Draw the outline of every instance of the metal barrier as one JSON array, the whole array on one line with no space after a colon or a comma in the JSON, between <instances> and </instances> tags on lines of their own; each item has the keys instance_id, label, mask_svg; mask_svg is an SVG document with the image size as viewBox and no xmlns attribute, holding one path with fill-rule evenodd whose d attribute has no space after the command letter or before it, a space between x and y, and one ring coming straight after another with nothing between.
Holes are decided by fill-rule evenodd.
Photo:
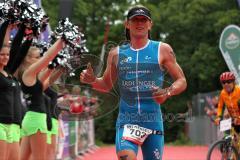
<instances>
[{"instance_id":1,"label":"metal barrier","mask_svg":"<svg viewBox=\"0 0 240 160\"><path fill-rule=\"evenodd\" d=\"M203 93L199 93L192 98L192 114L193 116L190 121L186 121L185 124L186 125L188 129L187 133L191 141L195 144L208 145L218 139L222 136L219 131L216 125L213 124L213 123L207 115L204 109L205 108L213 109L217 103L217 101L213 99L218 97L219 91L213 91L215 92Z\"/></svg>"},{"instance_id":2,"label":"metal barrier","mask_svg":"<svg viewBox=\"0 0 240 160\"><path fill-rule=\"evenodd\" d=\"M75 159L79 156L83 155L86 153L92 152L95 146L94 124L94 120L92 119L84 121L65 121L61 119L59 119L59 126L60 132L58 138L57 156L56 159Z\"/></svg>"}]
</instances>

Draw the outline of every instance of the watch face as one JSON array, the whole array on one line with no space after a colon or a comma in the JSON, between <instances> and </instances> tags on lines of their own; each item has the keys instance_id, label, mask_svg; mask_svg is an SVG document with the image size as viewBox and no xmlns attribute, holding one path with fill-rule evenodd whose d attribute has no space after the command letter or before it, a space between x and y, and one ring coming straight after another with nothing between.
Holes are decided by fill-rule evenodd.
<instances>
[{"instance_id":1,"label":"watch face","mask_svg":"<svg viewBox=\"0 0 240 160\"><path fill-rule=\"evenodd\" d=\"M167 95L170 96L171 96L170 90L167 90Z\"/></svg>"}]
</instances>

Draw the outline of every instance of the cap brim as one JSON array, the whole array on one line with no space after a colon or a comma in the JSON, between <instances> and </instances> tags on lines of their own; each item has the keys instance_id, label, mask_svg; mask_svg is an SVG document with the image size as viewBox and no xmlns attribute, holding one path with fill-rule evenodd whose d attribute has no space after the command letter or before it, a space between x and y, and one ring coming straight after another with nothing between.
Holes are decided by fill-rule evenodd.
<instances>
[{"instance_id":1,"label":"cap brim","mask_svg":"<svg viewBox=\"0 0 240 160\"><path fill-rule=\"evenodd\" d=\"M151 18L145 14L141 14L137 13L139 14L135 14L129 17L128 19L131 19L136 16L143 16L149 19L150 21L151 19Z\"/></svg>"}]
</instances>

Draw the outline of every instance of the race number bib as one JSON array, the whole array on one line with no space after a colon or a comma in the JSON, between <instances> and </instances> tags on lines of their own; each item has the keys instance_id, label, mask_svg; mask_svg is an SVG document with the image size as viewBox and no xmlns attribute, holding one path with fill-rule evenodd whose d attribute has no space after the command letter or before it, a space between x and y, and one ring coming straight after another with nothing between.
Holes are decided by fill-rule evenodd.
<instances>
[{"instance_id":1,"label":"race number bib","mask_svg":"<svg viewBox=\"0 0 240 160\"><path fill-rule=\"evenodd\" d=\"M124 126L123 135L122 139L127 140L139 145L143 145L142 144L148 136L148 135L152 133L152 131L153 130L149 129L142 127L141 127L137 125L127 124L125 125Z\"/></svg>"},{"instance_id":2,"label":"race number bib","mask_svg":"<svg viewBox=\"0 0 240 160\"><path fill-rule=\"evenodd\" d=\"M232 119L231 118L224 120L220 121L220 131L224 132L225 131L230 130L232 126Z\"/></svg>"}]
</instances>

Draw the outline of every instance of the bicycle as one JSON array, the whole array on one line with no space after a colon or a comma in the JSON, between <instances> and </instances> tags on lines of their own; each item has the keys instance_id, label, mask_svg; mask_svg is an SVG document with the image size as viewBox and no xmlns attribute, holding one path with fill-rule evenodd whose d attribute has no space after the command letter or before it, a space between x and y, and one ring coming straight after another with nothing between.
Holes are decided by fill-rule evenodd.
<instances>
[{"instance_id":1,"label":"bicycle","mask_svg":"<svg viewBox=\"0 0 240 160\"><path fill-rule=\"evenodd\" d=\"M239 160L238 147L239 149L239 142L235 143L237 138L239 141L239 136L238 138L235 130L233 126L232 128L231 124L227 124L231 126L228 126L227 128L223 129L222 130L220 125L220 130L226 132L224 131L228 132L225 134L227 134L223 139L219 140L218 140L211 145L208 151L207 158L207 160ZM231 121L231 119L226 119L228 120L222 120L225 121ZM229 122L227 123L232 123L230 122Z\"/></svg>"}]
</instances>

